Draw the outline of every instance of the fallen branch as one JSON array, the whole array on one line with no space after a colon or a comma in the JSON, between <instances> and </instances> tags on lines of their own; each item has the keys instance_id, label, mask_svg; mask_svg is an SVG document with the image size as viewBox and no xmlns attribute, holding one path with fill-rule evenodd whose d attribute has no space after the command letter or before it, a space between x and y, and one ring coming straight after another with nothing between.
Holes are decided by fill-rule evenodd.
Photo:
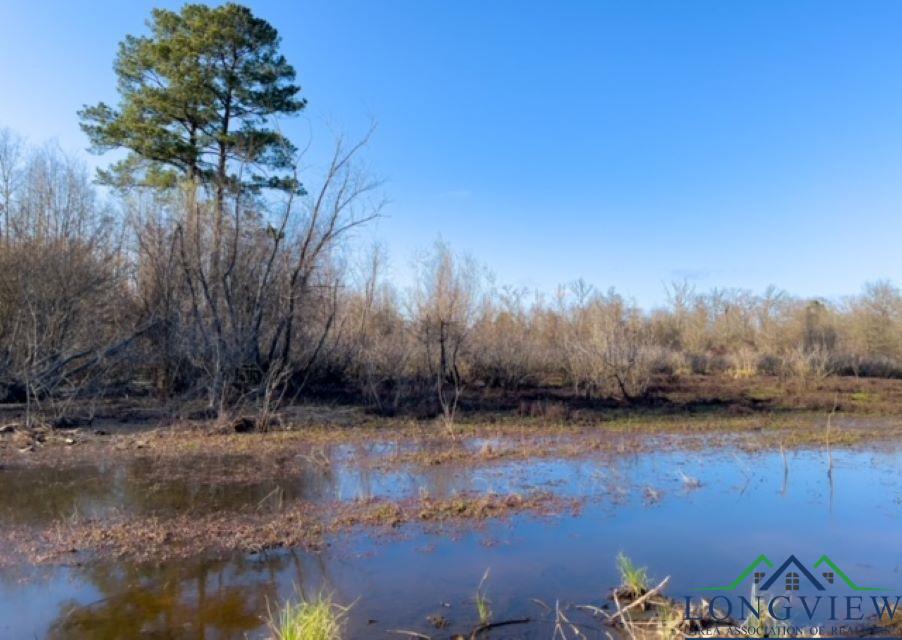
<instances>
[{"instance_id":1,"label":"fallen branch","mask_svg":"<svg viewBox=\"0 0 902 640\"><path fill-rule=\"evenodd\" d=\"M568 640L564 625L569 625L577 640L581 638L587 640L586 636L578 629L576 625L567 618L561 610L559 600L556 600L555 605L555 625L553 633L552 640L557 640L559 635L561 640Z\"/></svg>"},{"instance_id":2,"label":"fallen branch","mask_svg":"<svg viewBox=\"0 0 902 640\"><path fill-rule=\"evenodd\" d=\"M635 634L633 630L632 620L628 617L624 618L625 610L621 606L616 591L613 594L613 598L617 608L617 615L620 616L623 623L624 628L632 640L636 640ZM613 622L613 615L611 618Z\"/></svg>"},{"instance_id":3,"label":"fallen branch","mask_svg":"<svg viewBox=\"0 0 902 640\"><path fill-rule=\"evenodd\" d=\"M398 634L407 636L421 640L432 640L431 636L426 635L418 632L398 629L399 630L389 630L386 632L391 633Z\"/></svg>"},{"instance_id":4,"label":"fallen branch","mask_svg":"<svg viewBox=\"0 0 902 640\"><path fill-rule=\"evenodd\" d=\"M618 617L623 621L623 614L639 606L655 595L661 592L668 583L671 576L667 576L654 588L648 591L643 595L625 607L621 608L615 594L615 601L618 605L618 611L609 617L610 622L614 622Z\"/></svg>"},{"instance_id":5,"label":"fallen branch","mask_svg":"<svg viewBox=\"0 0 902 640\"><path fill-rule=\"evenodd\" d=\"M523 618L519 619L514 619L503 621L481 624L472 631L470 635L470 640L474 640L483 632L496 628L504 626L529 623L532 620L529 618Z\"/></svg>"},{"instance_id":6,"label":"fallen branch","mask_svg":"<svg viewBox=\"0 0 902 640\"><path fill-rule=\"evenodd\" d=\"M601 608L591 605L576 605L575 608L588 611L594 615L601 614L608 618L609 620L613 617Z\"/></svg>"}]
</instances>

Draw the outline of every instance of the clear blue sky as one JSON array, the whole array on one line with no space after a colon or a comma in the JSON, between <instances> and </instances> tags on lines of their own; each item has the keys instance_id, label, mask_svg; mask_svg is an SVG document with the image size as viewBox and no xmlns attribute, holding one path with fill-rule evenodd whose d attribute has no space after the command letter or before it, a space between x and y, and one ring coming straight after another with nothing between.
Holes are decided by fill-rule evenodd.
<instances>
[{"instance_id":1,"label":"clear blue sky","mask_svg":"<svg viewBox=\"0 0 902 640\"><path fill-rule=\"evenodd\" d=\"M673 1L667 2L325 1L248 3L282 32L284 53L297 69L310 109L287 130L322 140L325 120L351 133L364 131L371 116L380 123L369 161L387 181L388 216L366 235L386 243L399 282L408 279L410 257L439 236L488 265L502 282L546 290L580 276L604 288L614 286L647 307L664 300L663 283L688 277L700 288L735 286L761 290L771 282L796 294L836 296L855 292L868 279L902 277L902 2ZM86 147L74 112L84 103L115 100L112 58L123 34L141 32L151 6L179 7L181 3L161 1L1 1L0 6L0 121L38 142L54 137L69 151Z\"/></svg>"}]
</instances>

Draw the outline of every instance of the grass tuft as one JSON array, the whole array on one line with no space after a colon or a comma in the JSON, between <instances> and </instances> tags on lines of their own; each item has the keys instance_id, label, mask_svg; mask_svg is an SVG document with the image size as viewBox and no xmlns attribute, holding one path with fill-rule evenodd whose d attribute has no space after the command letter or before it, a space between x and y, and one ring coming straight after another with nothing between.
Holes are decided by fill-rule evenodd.
<instances>
[{"instance_id":1,"label":"grass tuft","mask_svg":"<svg viewBox=\"0 0 902 640\"><path fill-rule=\"evenodd\" d=\"M298 602L286 601L282 608L274 615L270 611L270 620L269 624L274 640L341 640L344 626L350 606L342 606L333 602L330 595L320 595L311 601L302 597Z\"/></svg>"},{"instance_id":2,"label":"grass tuft","mask_svg":"<svg viewBox=\"0 0 902 640\"><path fill-rule=\"evenodd\" d=\"M480 624L487 625L491 622L492 614L489 601L485 587L485 583L489 575L490 569L487 569L477 588L475 601Z\"/></svg>"},{"instance_id":3,"label":"grass tuft","mask_svg":"<svg viewBox=\"0 0 902 640\"><path fill-rule=\"evenodd\" d=\"M630 597L638 597L644 594L648 589L648 583L647 568L635 566L631 559L620 551L616 559L617 566L621 579L621 585L619 591L622 595Z\"/></svg>"}]
</instances>

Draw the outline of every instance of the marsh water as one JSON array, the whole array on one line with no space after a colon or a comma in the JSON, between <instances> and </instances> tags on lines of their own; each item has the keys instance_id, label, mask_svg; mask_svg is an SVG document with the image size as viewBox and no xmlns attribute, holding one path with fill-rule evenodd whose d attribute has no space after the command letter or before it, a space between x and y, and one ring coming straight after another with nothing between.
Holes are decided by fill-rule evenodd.
<instances>
[{"instance_id":1,"label":"marsh water","mask_svg":"<svg viewBox=\"0 0 902 640\"><path fill-rule=\"evenodd\" d=\"M282 550L250 555L135 564L123 560L87 562L76 566L0 567L0 638L267 638L267 613L285 599L328 591L340 602L351 603L348 631L351 638L405 637L390 631L401 629L443 638L472 629L477 619L474 594L483 574L494 621L530 617L531 623L499 628L480 637L503 638L551 638L553 624L548 608L559 602L589 637L604 638L603 624L571 606L584 603L601 606L618 579L614 558L621 550L657 578L670 577L669 594L689 594L700 585L726 584L762 552L777 561L792 555L809 564L826 553L860 584L878 584L902 593L902 447L881 443L852 449L743 452L734 447L691 448L668 447L644 453L388 468L359 464L361 454L379 457L381 444L361 450L334 446L329 467L301 470L282 481L209 486L174 477L162 480L142 462L88 466L52 472L11 468L0 470L0 522L39 526L66 517L99 517L115 513L162 514L252 508L274 509L291 500L334 502L370 497L451 496L461 492L524 493L539 490L584 499L581 510L550 516L520 514L505 519L424 529L414 524L391 530L358 530L333 536L321 551ZM438 631L429 620L439 616L449 627Z\"/></svg>"}]
</instances>

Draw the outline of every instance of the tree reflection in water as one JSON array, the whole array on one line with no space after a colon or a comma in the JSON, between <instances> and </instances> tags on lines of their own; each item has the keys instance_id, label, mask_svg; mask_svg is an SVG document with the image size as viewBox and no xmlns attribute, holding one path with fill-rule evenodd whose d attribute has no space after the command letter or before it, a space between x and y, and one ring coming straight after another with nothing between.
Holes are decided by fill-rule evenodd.
<instances>
[{"instance_id":1,"label":"tree reflection in water","mask_svg":"<svg viewBox=\"0 0 902 640\"><path fill-rule=\"evenodd\" d=\"M48 633L49 638L67 639L88 637L98 640L141 637L160 638L245 638L265 629L268 606L275 609L294 587L303 591L316 590L324 577L324 563L319 557L290 551L253 557L237 556L223 560L202 559L154 564L99 563L84 567L77 576L93 585L104 597L92 603L64 602Z\"/></svg>"}]
</instances>

